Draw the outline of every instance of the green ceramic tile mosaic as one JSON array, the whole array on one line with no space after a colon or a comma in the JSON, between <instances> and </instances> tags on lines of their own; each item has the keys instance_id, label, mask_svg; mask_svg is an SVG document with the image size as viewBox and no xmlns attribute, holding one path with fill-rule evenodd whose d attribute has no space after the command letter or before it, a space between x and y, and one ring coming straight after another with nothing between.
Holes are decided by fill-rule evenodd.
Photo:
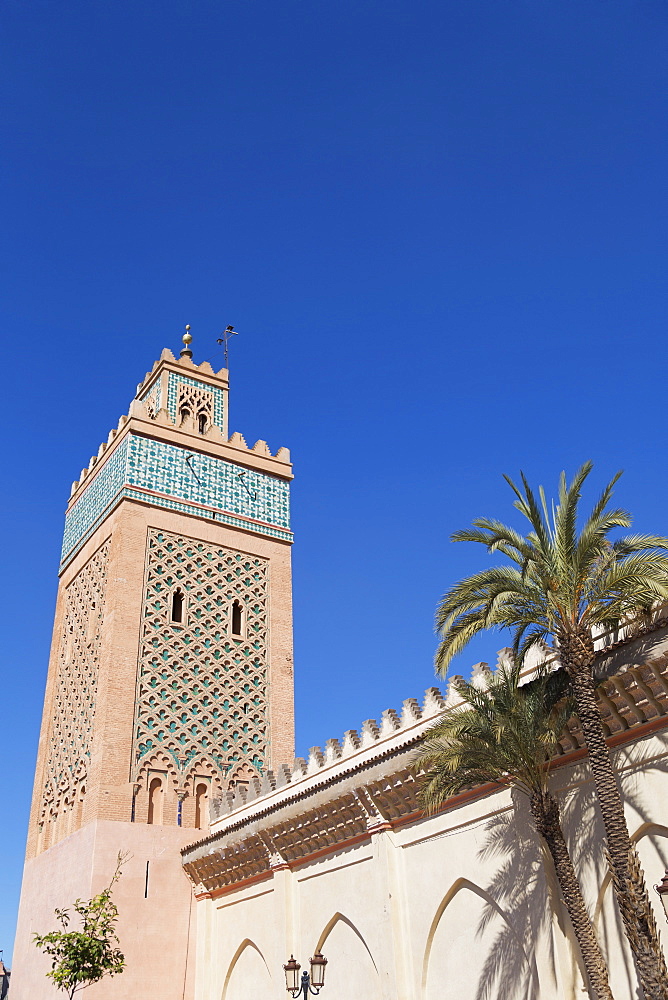
<instances>
[{"instance_id":1,"label":"green ceramic tile mosaic","mask_svg":"<svg viewBox=\"0 0 668 1000\"><path fill-rule=\"evenodd\" d=\"M213 519L271 537L291 541L289 494L289 483L282 479L174 445L132 434L123 440L98 473L92 477L87 487L66 516L61 562L63 567L92 533L111 508L123 497L142 500L161 507Z\"/></svg>"}]
</instances>

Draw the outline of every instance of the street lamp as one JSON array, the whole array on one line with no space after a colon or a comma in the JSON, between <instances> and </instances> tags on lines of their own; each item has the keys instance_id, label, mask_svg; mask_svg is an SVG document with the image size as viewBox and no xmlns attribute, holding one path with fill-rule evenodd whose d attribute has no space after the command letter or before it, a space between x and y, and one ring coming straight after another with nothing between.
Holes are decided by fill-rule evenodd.
<instances>
[{"instance_id":1,"label":"street lamp","mask_svg":"<svg viewBox=\"0 0 668 1000\"><path fill-rule=\"evenodd\" d=\"M660 897L667 919L668 919L668 869L667 869L660 883L654 886L655 890Z\"/></svg>"},{"instance_id":2,"label":"street lamp","mask_svg":"<svg viewBox=\"0 0 668 1000\"><path fill-rule=\"evenodd\" d=\"M283 966L286 979L286 989L295 999L300 993L307 1000L309 992L314 995L318 995L324 984L325 970L327 960L318 950L310 960L311 973L305 970L299 979L300 964L291 956L287 964Z\"/></svg>"}]
</instances>

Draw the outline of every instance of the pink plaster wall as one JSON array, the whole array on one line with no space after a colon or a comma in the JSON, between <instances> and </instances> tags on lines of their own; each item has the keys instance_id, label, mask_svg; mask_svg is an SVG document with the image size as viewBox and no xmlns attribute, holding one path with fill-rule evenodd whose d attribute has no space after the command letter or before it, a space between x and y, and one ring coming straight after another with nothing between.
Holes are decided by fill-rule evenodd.
<instances>
[{"instance_id":1,"label":"pink plaster wall","mask_svg":"<svg viewBox=\"0 0 668 1000\"><path fill-rule=\"evenodd\" d=\"M32 943L33 932L45 933L56 928L53 908L70 906L77 897L88 898L108 885L119 850L132 852L113 894L119 910L118 933L127 968L120 976L109 978L85 990L87 1000L193 1000L195 908L189 882L182 869L180 848L193 840L193 829L95 820L25 864L11 987L12 1000L54 1000L62 996L45 976L51 965ZM148 895L145 899L146 861L150 862Z\"/></svg>"}]
</instances>

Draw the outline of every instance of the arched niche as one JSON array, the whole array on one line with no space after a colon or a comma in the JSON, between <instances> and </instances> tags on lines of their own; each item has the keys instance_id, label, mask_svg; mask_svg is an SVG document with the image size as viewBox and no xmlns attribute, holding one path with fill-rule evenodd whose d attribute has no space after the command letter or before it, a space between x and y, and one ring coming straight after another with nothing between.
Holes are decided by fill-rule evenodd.
<instances>
[{"instance_id":1,"label":"arched niche","mask_svg":"<svg viewBox=\"0 0 668 1000\"><path fill-rule=\"evenodd\" d=\"M238 947L227 971L222 993L221 1000L246 1000L250 997L267 998L271 997L274 991L271 974L262 953L255 943L249 939L245 939Z\"/></svg>"},{"instance_id":2,"label":"arched niche","mask_svg":"<svg viewBox=\"0 0 668 1000\"><path fill-rule=\"evenodd\" d=\"M321 950L328 961L325 981L327 994L333 997L347 997L350 993L351 983L355 983L355 994L363 997L367 1000L380 1000L380 983L378 969L372 954L363 936L354 923L338 911L328 922L321 934L314 951Z\"/></svg>"},{"instance_id":3,"label":"arched niche","mask_svg":"<svg viewBox=\"0 0 668 1000\"><path fill-rule=\"evenodd\" d=\"M504 1000L535 1000L539 994L537 966L531 956L532 942L523 942L514 929L512 920L484 889L461 877L451 887L438 907L431 924L424 954L422 972L422 1000L442 1000L446 982L449 994L460 1000L478 1000L482 997L503 996Z\"/></svg>"},{"instance_id":4,"label":"arched niche","mask_svg":"<svg viewBox=\"0 0 668 1000\"><path fill-rule=\"evenodd\" d=\"M636 995L638 989L633 960L623 929L611 882L611 874L607 872L601 884L595 909L594 923L600 943L608 962L611 988L615 996ZM648 822L642 824L631 836L631 840L636 846L654 910L655 918L665 953L668 948L668 927L662 905L657 894L653 890L653 885L660 881L668 864L668 826Z\"/></svg>"}]
</instances>

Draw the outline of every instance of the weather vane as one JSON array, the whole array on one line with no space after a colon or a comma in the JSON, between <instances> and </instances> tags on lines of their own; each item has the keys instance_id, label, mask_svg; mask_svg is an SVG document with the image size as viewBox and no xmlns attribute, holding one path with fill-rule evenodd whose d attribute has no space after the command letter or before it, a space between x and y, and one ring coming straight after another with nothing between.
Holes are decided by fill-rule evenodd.
<instances>
[{"instance_id":1,"label":"weather vane","mask_svg":"<svg viewBox=\"0 0 668 1000\"><path fill-rule=\"evenodd\" d=\"M229 351L229 340L232 335L238 335L238 331L235 331L232 325L228 325L224 331L221 338L217 338L217 344L224 344L224 360L225 368L229 367L228 363Z\"/></svg>"}]
</instances>

